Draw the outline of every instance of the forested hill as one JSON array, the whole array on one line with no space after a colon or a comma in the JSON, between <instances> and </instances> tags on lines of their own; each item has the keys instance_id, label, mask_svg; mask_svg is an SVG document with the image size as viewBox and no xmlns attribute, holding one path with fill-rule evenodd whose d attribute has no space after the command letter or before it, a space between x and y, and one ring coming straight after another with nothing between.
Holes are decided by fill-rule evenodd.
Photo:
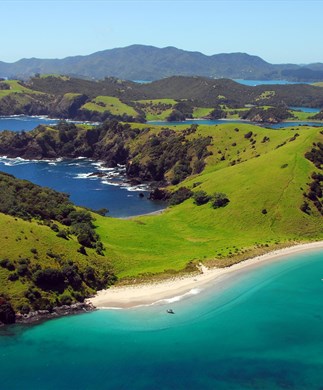
<instances>
[{"instance_id":1,"label":"forested hill","mask_svg":"<svg viewBox=\"0 0 323 390\"><path fill-rule=\"evenodd\" d=\"M243 85L228 79L222 79L216 80L204 77L191 77L175 76L144 84L112 78L108 78L98 81L93 81L58 75L42 75L23 82L15 80L6 80L0 81L0 115L46 115L56 118L97 121L103 121L107 119L142 122L152 120L181 120L194 117L226 117L233 110L242 109L234 113L241 117L243 110L248 110L248 106L264 107L265 110L270 106L287 108L288 106L323 108L323 87L305 84L283 85L261 85L254 87ZM214 109L218 111L220 107L228 111L224 113L211 113ZM243 119L253 119L244 115Z\"/></svg>"},{"instance_id":2,"label":"forested hill","mask_svg":"<svg viewBox=\"0 0 323 390\"><path fill-rule=\"evenodd\" d=\"M190 76L195 75L216 78L233 78L256 79L284 79L296 81L318 81L323 80L323 64L311 64L304 66L289 64L276 65L268 63L259 57L243 53L216 54L208 56L198 52L192 52L178 49L174 47L159 48L151 46L139 45L133 45L128 47L106 50L83 56L75 56L62 59L22 59L14 63L0 62L0 77L12 77L27 78L38 73L57 73L99 79L112 76L128 80L155 80L176 75Z\"/></svg>"}]
</instances>

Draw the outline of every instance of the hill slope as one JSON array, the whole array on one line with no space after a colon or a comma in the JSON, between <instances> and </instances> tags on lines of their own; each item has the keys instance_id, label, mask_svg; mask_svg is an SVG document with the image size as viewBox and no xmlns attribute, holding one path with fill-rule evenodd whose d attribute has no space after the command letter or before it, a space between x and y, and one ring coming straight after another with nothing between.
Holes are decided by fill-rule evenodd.
<instances>
[{"instance_id":1,"label":"hill slope","mask_svg":"<svg viewBox=\"0 0 323 390\"><path fill-rule=\"evenodd\" d=\"M200 174L188 178L177 187L186 186L194 192L203 190L209 195L220 192L226 194L230 201L226 207L213 209L210 202L198 207L191 198L179 205L172 207L161 215L137 217L130 220L98 219L99 231L103 241L109 236L108 247L119 277L136 277L150 273L157 273L169 270L180 270L186 267L188 263L201 261L220 266L263 252L281 245L309 240L323 239L323 218L311 201L311 209L308 214L301 210L312 174L319 169L303 156L312 146L313 142L323 141L323 135L316 129L304 129L277 131L239 124L239 132L235 125L214 127L199 127L198 134L212 137L213 141L210 147L213 154L206 159L207 163L205 170ZM244 138L251 130L253 136Z\"/></svg>"},{"instance_id":2,"label":"hill slope","mask_svg":"<svg viewBox=\"0 0 323 390\"><path fill-rule=\"evenodd\" d=\"M110 261L104 256L103 247L95 231L93 216L89 212L73 206L66 194L58 193L50 189L37 186L27 181L15 179L13 176L0 172L0 277L0 325L2 320L1 313L3 300L10 303L14 309L26 315L31 310L51 310L56 306L69 305L74 302L81 302L98 289L108 285L115 280ZM90 238L96 238L99 248Z\"/></svg>"}]
</instances>

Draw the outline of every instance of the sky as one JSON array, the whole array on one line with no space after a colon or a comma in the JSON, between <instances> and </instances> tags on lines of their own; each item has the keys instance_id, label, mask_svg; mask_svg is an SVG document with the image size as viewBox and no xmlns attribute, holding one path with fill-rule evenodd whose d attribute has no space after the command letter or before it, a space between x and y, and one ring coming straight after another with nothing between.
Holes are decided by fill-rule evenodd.
<instances>
[{"instance_id":1,"label":"sky","mask_svg":"<svg viewBox=\"0 0 323 390\"><path fill-rule=\"evenodd\" d=\"M158 47L174 46L180 49L202 52L207 55L222 53L243 52L258 56L271 63L292 63L303 64L323 61L323 0L224 0L196 0L192 1L182 0L51 0L0 0L0 61L13 62L23 58L64 58L68 56L91 54L98 51L137 44L151 45Z\"/></svg>"}]
</instances>

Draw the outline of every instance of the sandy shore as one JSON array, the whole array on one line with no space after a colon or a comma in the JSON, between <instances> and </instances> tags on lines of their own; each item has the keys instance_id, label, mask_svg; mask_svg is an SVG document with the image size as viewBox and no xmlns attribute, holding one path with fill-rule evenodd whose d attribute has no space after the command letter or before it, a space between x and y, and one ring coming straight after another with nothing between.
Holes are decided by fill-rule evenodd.
<instances>
[{"instance_id":1,"label":"sandy shore","mask_svg":"<svg viewBox=\"0 0 323 390\"><path fill-rule=\"evenodd\" d=\"M224 279L222 278L241 270L248 271L248 268L254 267L266 262L279 259L291 255L317 249L323 249L323 241L297 245L270 252L266 254L249 259L225 268L215 268L209 269L200 263L199 271L194 275L173 278L158 282L126 286L114 286L109 289L99 291L96 296L87 300L98 308L128 308L152 303L194 292L194 289L207 287L208 285L213 286L218 282Z\"/></svg>"}]
</instances>

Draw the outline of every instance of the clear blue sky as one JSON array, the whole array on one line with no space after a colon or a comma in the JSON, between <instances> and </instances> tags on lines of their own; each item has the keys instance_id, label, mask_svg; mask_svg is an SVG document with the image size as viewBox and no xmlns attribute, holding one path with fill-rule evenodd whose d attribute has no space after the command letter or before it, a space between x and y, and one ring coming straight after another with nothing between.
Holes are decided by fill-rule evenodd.
<instances>
[{"instance_id":1,"label":"clear blue sky","mask_svg":"<svg viewBox=\"0 0 323 390\"><path fill-rule=\"evenodd\" d=\"M323 62L323 0L248 0L197 0L193 1L179 0L141 0L116 1L108 0L33 0L10 1L0 0L0 61L12 62L22 58L62 58L74 55L86 55L97 51L136 44L143 44L161 47L171 46L192 51L199 51L208 55L220 53L243 52L259 56L271 63L300 63Z\"/></svg>"}]
</instances>

